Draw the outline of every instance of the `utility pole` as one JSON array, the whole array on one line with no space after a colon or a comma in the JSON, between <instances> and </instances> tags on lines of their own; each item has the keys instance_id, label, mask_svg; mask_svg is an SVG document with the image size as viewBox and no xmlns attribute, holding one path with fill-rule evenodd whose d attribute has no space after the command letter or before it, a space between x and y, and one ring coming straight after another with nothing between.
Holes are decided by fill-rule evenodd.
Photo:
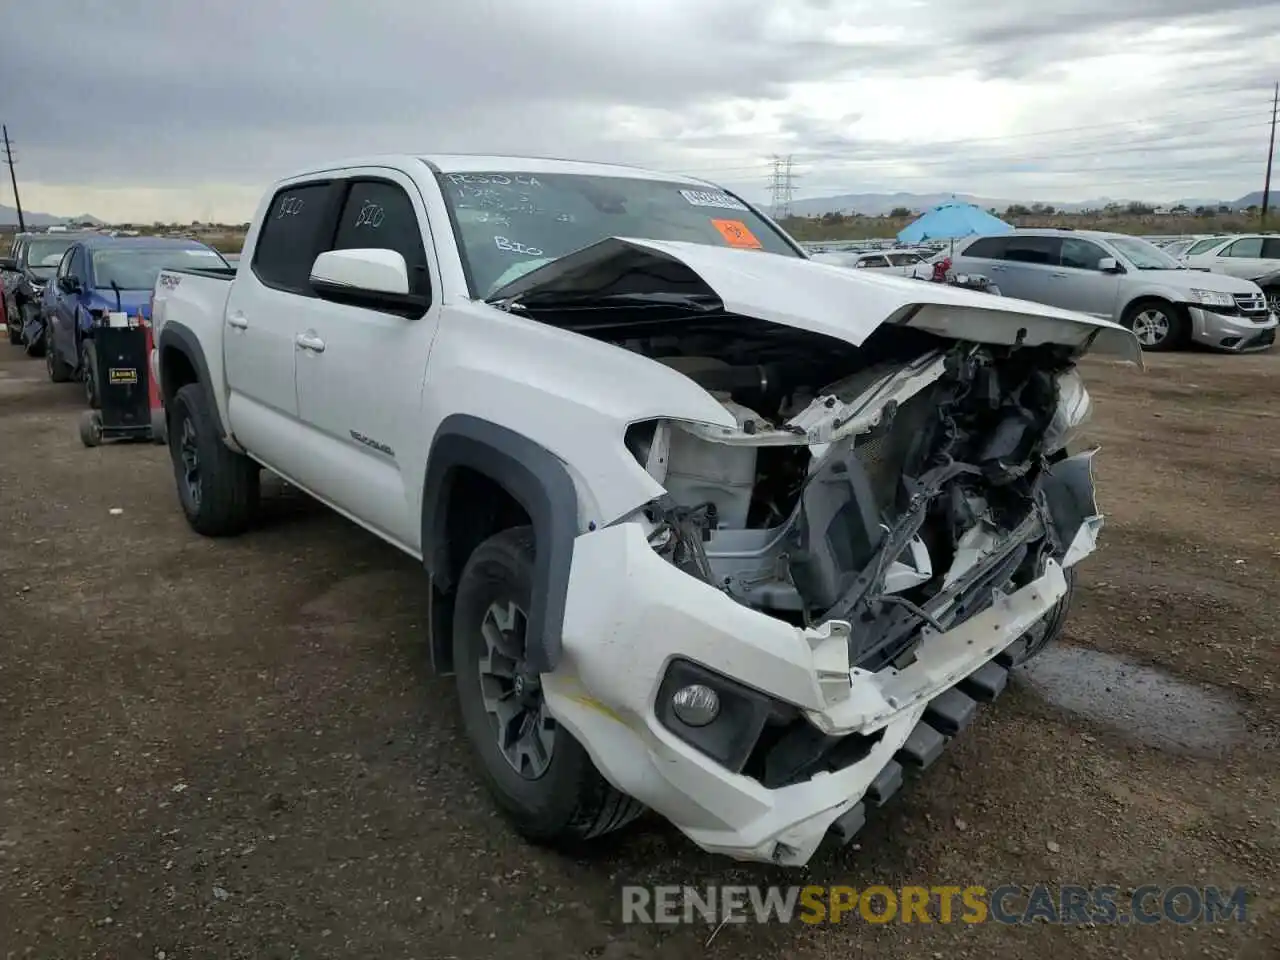
<instances>
[{"instance_id":1,"label":"utility pole","mask_svg":"<svg viewBox=\"0 0 1280 960\"><path fill-rule=\"evenodd\" d=\"M1280 82L1276 82L1275 91L1273 98L1273 114L1270 133L1270 138L1261 210L1261 228L1265 229L1269 206L1272 169L1275 150L1275 140L1277 117L1277 109L1280 105Z\"/></svg>"},{"instance_id":2,"label":"utility pole","mask_svg":"<svg viewBox=\"0 0 1280 960\"><path fill-rule=\"evenodd\" d=\"M3 125L3 136L6 162L8 163L14 195L19 228L19 232L25 232L25 222L19 195L14 166L15 162L7 132L7 125Z\"/></svg>"},{"instance_id":3,"label":"utility pole","mask_svg":"<svg viewBox=\"0 0 1280 960\"><path fill-rule=\"evenodd\" d=\"M772 173L770 179L771 205L771 215L776 220L786 219L791 215L790 206L794 187L793 160L792 155L784 157L774 156L772 164Z\"/></svg>"}]
</instances>

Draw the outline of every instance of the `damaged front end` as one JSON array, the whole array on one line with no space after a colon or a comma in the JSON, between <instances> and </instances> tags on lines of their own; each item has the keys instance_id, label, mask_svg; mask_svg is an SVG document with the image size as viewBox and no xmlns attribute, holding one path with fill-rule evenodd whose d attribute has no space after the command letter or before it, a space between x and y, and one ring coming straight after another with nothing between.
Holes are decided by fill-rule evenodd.
<instances>
[{"instance_id":1,"label":"damaged front end","mask_svg":"<svg viewBox=\"0 0 1280 960\"><path fill-rule=\"evenodd\" d=\"M1068 459L1065 444L1088 416L1090 401L1066 348L1006 348L960 343L904 363L881 363L796 398L767 417L740 403L728 383L748 384L738 394L756 391L767 372L708 362L672 361L715 393L739 422L735 429L665 420L632 425L626 444L668 494L646 507L653 547L677 566L744 604L802 627L836 620L849 623L850 666L867 671L906 666L928 631L946 632L988 607L996 591L1010 592L1041 575L1049 558L1068 568L1089 550L1101 522L1094 505L1088 453Z\"/></svg>"},{"instance_id":2,"label":"damaged front end","mask_svg":"<svg viewBox=\"0 0 1280 960\"><path fill-rule=\"evenodd\" d=\"M1036 654L1060 629L1070 595L1072 566L1092 550L1102 521L1094 500L1091 450L1071 456L1067 449L1091 408L1075 363L1102 333L1124 355L1132 335L1077 315L1041 314L1035 305L919 284L854 280L810 262L669 247L662 255L628 240L545 279L529 278L503 307L648 358L699 385L726 414L720 420L650 417L625 426L625 448L661 494L576 540L564 628L565 666L542 678L548 706L615 786L665 815L700 847L743 859L803 865L826 835L847 839L858 829L865 802L883 803L901 780L905 763L923 767L1004 684L1008 665ZM808 296L787 300L778 290L791 279Z\"/></svg>"}]
</instances>

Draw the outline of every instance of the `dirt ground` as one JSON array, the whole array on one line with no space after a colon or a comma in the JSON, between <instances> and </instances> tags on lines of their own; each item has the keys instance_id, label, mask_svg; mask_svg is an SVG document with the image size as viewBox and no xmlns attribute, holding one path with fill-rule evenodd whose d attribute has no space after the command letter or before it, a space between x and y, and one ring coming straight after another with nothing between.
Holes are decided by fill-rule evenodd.
<instances>
[{"instance_id":1,"label":"dirt ground","mask_svg":"<svg viewBox=\"0 0 1280 960\"><path fill-rule=\"evenodd\" d=\"M0 345L0 958L634 958L1133 958L1280 957L1280 686L1280 354L1229 358L1194 353L1150 360L1147 372L1090 363L1102 506L1108 515L1101 551L1086 563L1066 642L1091 657L1096 650L1205 688L1237 709L1242 731L1181 709L1210 748L1180 750L1141 731L1175 726L1125 698L1140 689L1139 675L1094 684L1094 706L1066 708L1023 677L929 771L874 815L857 843L791 873L709 857L653 818L574 857L529 847L507 829L471 775L450 680L432 677L423 648L424 578L417 565L325 509L286 491L267 497L262 528L235 541L205 541L189 531L180 514L165 450L147 444L83 449L76 436L80 390L47 382L42 364ZM768 883L983 884L1243 885L1252 891L1247 922L1200 926L1069 926L798 924L657 927L621 924L622 883Z\"/></svg>"}]
</instances>

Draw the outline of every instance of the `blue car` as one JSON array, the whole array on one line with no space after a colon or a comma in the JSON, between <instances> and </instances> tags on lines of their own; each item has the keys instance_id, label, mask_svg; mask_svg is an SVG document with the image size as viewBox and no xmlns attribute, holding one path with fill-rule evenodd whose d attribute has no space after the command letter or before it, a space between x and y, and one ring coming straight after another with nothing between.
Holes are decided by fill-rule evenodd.
<instances>
[{"instance_id":1,"label":"blue car","mask_svg":"<svg viewBox=\"0 0 1280 960\"><path fill-rule=\"evenodd\" d=\"M96 408L96 357L92 337L95 318L119 311L149 319L150 299L156 278L162 269L180 267L231 269L223 257L213 249L195 240L144 237L130 238L92 237L70 244L58 265L52 282L47 283L41 305L47 329L46 364L51 381L66 382L78 377L84 381L89 405Z\"/></svg>"}]
</instances>

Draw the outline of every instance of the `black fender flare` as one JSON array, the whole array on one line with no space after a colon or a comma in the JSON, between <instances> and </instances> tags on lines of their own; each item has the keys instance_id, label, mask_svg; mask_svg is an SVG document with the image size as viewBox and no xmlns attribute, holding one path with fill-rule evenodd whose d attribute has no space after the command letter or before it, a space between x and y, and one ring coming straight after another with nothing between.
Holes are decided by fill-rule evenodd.
<instances>
[{"instance_id":1,"label":"black fender flare","mask_svg":"<svg viewBox=\"0 0 1280 960\"><path fill-rule=\"evenodd\" d=\"M531 605L527 618L526 654L530 668L538 672L551 672L561 658L563 621L575 538L579 533L579 514L576 488L563 462L541 445L507 428L475 416L456 414L444 418L431 444L423 490L422 541L423 560L434 589L446 595L454 590L456 573L450 566L448 527L451 487L458 467L474 469L500 485L522 506L532 522L536 544Z\"/></svg>"},{"instance_id":2,"label":"black fender flare","mask_svg":"<svg viewBox=\"0 0 1280 960\"><path fill-rule=\"evenodd\" d=\"M163 360L165 351L173 348L185 356L196 372L198 380L206 396L209 411L217 426L219 436L225 438L228 434L222 421L213 391L213 384L203 349L197 336L185 325L172 321L166 324L161 331L156 347L158 354L158 367L161 382L157 384L161 396L167 399L172 396L163 382L164 365Z\"/></svg>"}]
</instances>

